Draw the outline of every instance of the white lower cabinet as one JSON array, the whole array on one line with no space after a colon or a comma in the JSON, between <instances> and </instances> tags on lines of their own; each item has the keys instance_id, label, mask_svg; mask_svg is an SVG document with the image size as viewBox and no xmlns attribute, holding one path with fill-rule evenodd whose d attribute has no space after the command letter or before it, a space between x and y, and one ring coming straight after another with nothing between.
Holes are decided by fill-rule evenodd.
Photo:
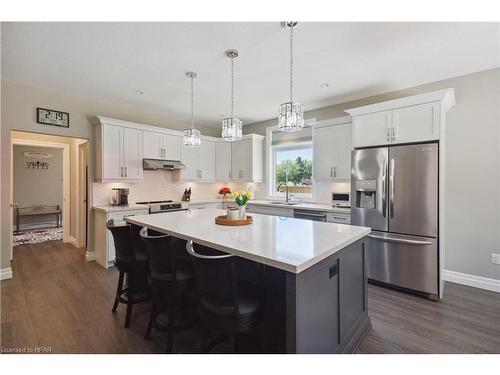
<instances>
[{"instance_id":1,"label":"white lower cabinet","mask_svg":"<svg viewBox=\"0 0 500 375\"><path fill-rule=\"evenodd\" d=\"M327 222L337 223L344 224L350 224L350 217L351 215L346 213L342 213L328 212L327 215Z\"/></svg>"},{"instance_id":2,"label":"white lower cabinet","mask_svg":"<svg viewBox=\"0 0 500 375\"><path fill-rule=\"evenodd\" d=\"M107 269L108 268L114 266L115 254L116 255L113 237L110 231L106 227L106 223L113 218L115 225L125 224L124 218L128 216L143 215L150 213L147 209L139 209L141 210L136 210L113 212L106 212L99 210L94 210L94 249L96 256L96 261L102 266Z\"/></svg>"}]
</instances>

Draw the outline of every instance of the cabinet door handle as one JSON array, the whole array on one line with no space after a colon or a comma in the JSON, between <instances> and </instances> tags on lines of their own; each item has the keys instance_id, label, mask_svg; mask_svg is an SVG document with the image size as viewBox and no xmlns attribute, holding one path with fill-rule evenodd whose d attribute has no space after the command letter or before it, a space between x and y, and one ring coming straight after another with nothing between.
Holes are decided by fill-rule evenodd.
<instances>
[{"instance_id":1,"label":"cabinet door handle","mask_svg":"<svg viewBox=\"0 0 500 375\"><path fill-rule=\"evenodd\" d=\"M390 131L387 127L386 132L386 136L388 143L390 140Z\"/></svg>"},{"instance_id":2,"label":"cabinet door handle","mask_svg":"<svg viewBox=\"0 0 500 375\"><path fill-rule=\"evenodd\" d=\"M128 177L128 172L127 168L128 168L126 165L125 170L125 177Z\"/></svg>"},{"instance_id":3,"label":"cabinet door handle","mask_svg":"<svg viewBox=\"0 0 500 375\"><path fill-rule=\"evenodd\" d=\"M202 178L202 170L200 170L200 178Z\"/></svg>"},{"instance_id":4,"label":"cabinet door handle","mask_svg":"<svg viewBox=\"0 0 500 375\"><path fill-rule=\"evenodd\" d=\"M232 171L229 171L229 178L232 179Z\"/></svg>"},{"instance_id":5,"label":"cabinet door handle","mask_svg":"<svg viewBox=\"0 0 500 375\"><path fill-rule=\"evenodd\" d=\"M334 166L334 177L336 177L336 166Z\"/></svg>"},{"instance_id":6,"label":"cabinet door handle","mask_svg":"<svg viewBox=\"0 0 500 375\"><path fill-rule=\"evenodd\" d=\"M396 140L395 139L395 130L393 126L392 131L392 141Z\"/></svg>"},{"instance_id":7,"label":"cabinet door handle","mask_svg":"<svg viewBox=\"0 0 500 375\"><path fill-rule=\"evenodd\" d=\"M333 166L331 166L330 169L330 177L333 177Z\"/></svg>"},{"instance_id":8,"label":"cabinet door handle","mask_svg":"<svg viewBox=\"0 0 500 375\"><path fill-rule=\"evenodd\" d=\"M123 177L124 177L123 167L120 167L120 176Z\"/></svg>"}]
</instances>

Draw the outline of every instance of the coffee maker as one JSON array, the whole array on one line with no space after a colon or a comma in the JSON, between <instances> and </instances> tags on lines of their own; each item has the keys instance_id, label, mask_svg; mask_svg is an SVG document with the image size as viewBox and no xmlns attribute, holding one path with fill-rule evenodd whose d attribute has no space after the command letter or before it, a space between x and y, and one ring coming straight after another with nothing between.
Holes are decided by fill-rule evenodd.
<instances>
[{"instance_id":1,"label":"coffee maker","mask_svg":"<svg viewBox=\"0 0 500 375\"><path fill-rule=\"evenodd\" d=\"M113 188L111 197L112 199L112 203L110 203L114 206L123 206L128 205L128 199L129 189L127 188Z\"/></svg>"}]
</instances>

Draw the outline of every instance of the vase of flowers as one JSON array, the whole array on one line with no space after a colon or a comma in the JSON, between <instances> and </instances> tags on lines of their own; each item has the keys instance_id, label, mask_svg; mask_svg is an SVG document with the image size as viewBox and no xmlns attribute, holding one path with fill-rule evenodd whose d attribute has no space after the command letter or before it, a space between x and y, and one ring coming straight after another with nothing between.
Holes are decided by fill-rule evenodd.
<instances>
[{"instance_id":1,"label":"vase of flowers","mask_svg":"<svg viewBox=\"0 0 500 375\"><path fill-rule=\"evenodd\" d=\"M222 196L223 199L227 199L227 196L231 194L231 192L229 188L227 187L222 187L219 191L219 195Z\"/></svg>"},{"instance_id":2,"label":"vase of flowers","mask_svg":"<svg viewBox=\"0 0 500 375\"><path fill-rule=\"evenodd\" d=\"M246 217L246 205L249 200L251 196L250 192L246 191L243 191L239 192L237 191L233 193L233 196L235 200L235 202L238 206L239 212L239 219L245 219Z\"/></svg>"}]
</instances>

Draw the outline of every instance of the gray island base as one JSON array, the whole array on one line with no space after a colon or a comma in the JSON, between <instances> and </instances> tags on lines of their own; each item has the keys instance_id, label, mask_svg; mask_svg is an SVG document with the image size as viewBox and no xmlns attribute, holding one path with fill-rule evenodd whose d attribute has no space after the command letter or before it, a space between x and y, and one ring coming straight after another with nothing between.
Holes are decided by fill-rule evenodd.
<instances>
[{"instance_id":1,"label":"gray island base","mask_svg":"<svg viewBox=\"0 0 500 375\"><path fill-rule=\"evenodd\" d=\"M372 326L368 315L366 253L366 235L370 232L369 228L288 218L283 218L254 214L254 224L243 227L221 227L214 224L214 216L221 215L224 211L213 209L127 217L125 221L149 228L238 256L239 278L259 284L264 292L263 320L258 332L264 353L353 353ZM310 234L305 242L303 235Z\"/></svg>"}]
</instances>

